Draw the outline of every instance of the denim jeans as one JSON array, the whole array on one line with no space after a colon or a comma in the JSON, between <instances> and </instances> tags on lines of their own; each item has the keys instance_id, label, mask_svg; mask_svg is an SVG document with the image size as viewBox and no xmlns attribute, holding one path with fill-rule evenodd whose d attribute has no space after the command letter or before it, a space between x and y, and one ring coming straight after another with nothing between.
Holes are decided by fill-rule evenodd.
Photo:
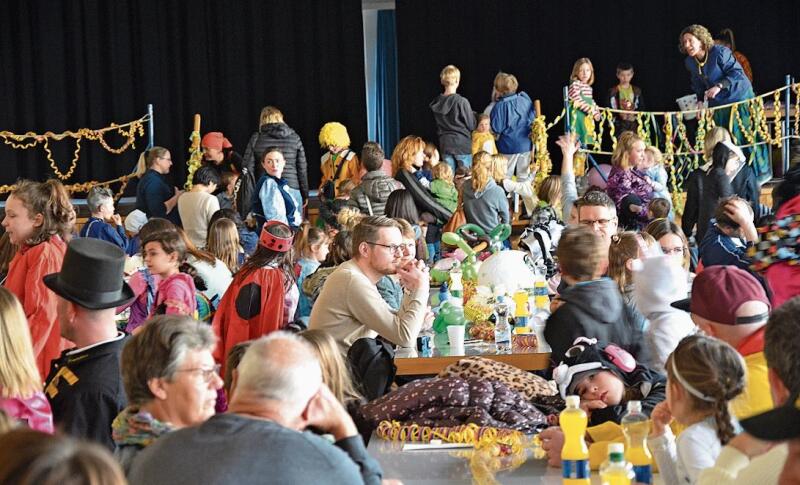
<instances>
[{"instance_id":1,"label":"denim jeans","mask_svg":"<svg viewBox=\"0 0 800 485\"><path fill-rule=\"evenodd\" d=\"M469 169L472 165L472 154L460 155L444 154L443 159L453 170L454 174L457 166L456 161L457 159L461 165Z\"/></svg>"}]
</instances>

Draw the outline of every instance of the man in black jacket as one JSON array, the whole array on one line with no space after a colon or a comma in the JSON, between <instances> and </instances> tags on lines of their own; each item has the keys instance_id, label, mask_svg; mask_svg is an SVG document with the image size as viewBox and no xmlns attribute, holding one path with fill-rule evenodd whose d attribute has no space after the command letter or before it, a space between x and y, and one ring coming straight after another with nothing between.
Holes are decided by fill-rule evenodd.
<instances>
[{"instance_id":1,"label":"man in black jacket","mask_svg":"<svg viewBox=\"0 0 800 485\"><path fill-rule=\"evenodd\" d=\"M114 318L117 306L123 305L135 298L135 294L123 280L124 252L118 247L108 242L89 238L78 238L70 242L60 272L43 277L44 284L58 295L58 319L63 337L73 342L76 347L63 352L58 360L53 361L45 385L45 392L51 405L56 426L72 436L93 440L113 451L114 445L111 435L111 423L127 403L120 372L120 356L127 336L117 330Z\"/></svg>"},{"instance_id":2,"label":"man in black jacket","mask_svg":"<svg viewBox=\"0 0 800 485\"><path fill-rule=\"evenodd\" d=\"M307 163L303 144L298 134L284 122L283 113L273 106L268 106L262 109L259 130L250 137L244 156L244 165L256 167L255 181L259 179L263 172L261 164L265 149L269 147L278 147L284 155L286 162L282 176L287 182L289 186L300 191L304 204L308 199L309 191L307 169Z\"/></svg>"}]
</instances>

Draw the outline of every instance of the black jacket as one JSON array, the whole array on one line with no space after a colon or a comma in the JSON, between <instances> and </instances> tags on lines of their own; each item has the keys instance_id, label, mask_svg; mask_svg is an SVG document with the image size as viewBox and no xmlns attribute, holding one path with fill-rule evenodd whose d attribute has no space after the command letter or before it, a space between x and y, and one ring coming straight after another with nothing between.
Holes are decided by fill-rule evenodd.
<instances>
[{"instance_id":1,"label":"black jacket","mask_svg":"<svg viewBox=\"0 0 800 485\"><path fill-rule=\"evenodd\" d=\"M126 337L75 353L70 354L71 350L64 351L59 359L52 362L50 371L45 384L45 392L50 403L56 426L73 437L90 439L113 451L115 447L111 434L111 426L114 419L127 404L120 370L120 355L128 338Z\"/></svg>"},{"instance_id":2,"label":"black jacket","mask_svg":"<svg viewBox=\"0 0 800 485\"><path fill-rule=\"evenodd\" d=\"M745 166L730 183L727 178L719 169L706 172L699 168L693 171L688 177L686 187L687 196L681 225L687 239L691 236L693 227L697 226L695 241L699 244L703 239L713 216L719 198L726 197L734 194L748 201L755 210L759 203L760 189L752 166Z\"/></svg>"},{"instance_id":3,"label":"black jacket","mask_svg":"<svg viewBox=\"0 0 800 485\"><path fill-rule=\"evenodd\" d=\"M403 185L405 189L410 192L420 213L427 212L434 216L442 223L447 222L452 217L452 213L436 201L432 194L423 186L420 183L414 175L406 170L402 169L395 174L395 179Z\"/></svg>"},{"instance_id":4,"label":"black jacket","mask_svg":"<svg viewBox=\"0 0 800 485\"><path fill-rule=\"evenodd\" d=\"M544 333L545 340L551 347L551 361L556 365L564 359L564 354L573 344L577 337L596 338L600 344L614 343L631 353L638 362L648 362L648 353L641 328L639 326L637 312L625 304L615 282L607 277L602 279L577 284L565 289L558 297L565 302L547 320Z\"/></svg>"},{"instance_id":5,"label":"black jacket","mask_svg":"<svg viewBox=\"0 0 800 485\"><path fill-rule=\"evenodd\" d=\"M244 163L249 166L255 166L256 171L255 180L259 179L263 172L260 162L264 149L275 146L282 150L286 163L282 176L287 181L289 186L299 190L304 201L308 199L309 186L308 186L307 163L304 148L299 135L290 127L284 123L269 123L260 126L259 130L250 137L244 156Z\"/></svg>"},{"instance_id":6,"label":"black jacket","mask_svg":"<svg viewBox=\"0 0 800 485\"><path fill-rule=\"evenodd\" d=\"M430 103L430 107L433 112L439 139L439 148L442 154L459 155L471 154L472 147L471 140L471 134L476 126L475 116L467 99L458 94L447 95L441 94Z\"/></svg>"}]
</instances>

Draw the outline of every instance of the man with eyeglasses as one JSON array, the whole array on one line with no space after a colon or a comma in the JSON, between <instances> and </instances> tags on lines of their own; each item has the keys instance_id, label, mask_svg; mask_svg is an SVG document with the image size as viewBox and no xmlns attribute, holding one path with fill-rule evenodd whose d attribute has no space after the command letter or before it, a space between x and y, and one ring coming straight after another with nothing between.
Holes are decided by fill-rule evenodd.
<instances>
[{"instance_id":1,"label":"man with eyeglasses","mask_svg":"<svg viewBox=\"0 0 800 485\"><path fill-rule=\"evenodd\" d=\"M128 337L117 330L115 319L116 307L124 305L136 297L133 291L123 280L125 252L116 245L93 238L78 238L71 241L67 249L60 272L44 276L43 283L58 296L57 314L53 316L62 336L74 344L73 348L63 351L59 359L52 361L44 390L52 409L54 421L58 428L74 437L90 439L114 451L111 429L112 421L127 404L120 369L120 355Z\"/></svg>"},{"instance_id":2,"label":"man with eyeglasses","mask_svg":"<svg viewBox=\"0 0 800 485\"><path fill-rule=\"evenodd\" d=\"M604 192L597 190L590 190L582 197L577 200L575 204L578 208L578 216L579 224L590 228L602 239L607 250L611 243L611 237L617 233L618 227L618 221L616 211L616 207L612 199Z\"/></svg>"},{"instance_id":3,"label":"man with eyeglasses","mask_svg":"<svg viewBox=\"0 0 800 485\"><path fill-rule=\"evenodd\" d=\"M429 278L427 268L422 261L414 260L403 262L403 240L399 224L394 220L380 216L364 218L354 229L352 239L352 259L342 264L328 277L312 310L308 327L323 329L333 337L344 356L355 341L364 337L374 338L379 335L399 346L413 347L426 315L429 289ZM399 310L393 312L377 290L376 284L383 276L397 274L404 292Z\"/></svg>"}]
</instances>

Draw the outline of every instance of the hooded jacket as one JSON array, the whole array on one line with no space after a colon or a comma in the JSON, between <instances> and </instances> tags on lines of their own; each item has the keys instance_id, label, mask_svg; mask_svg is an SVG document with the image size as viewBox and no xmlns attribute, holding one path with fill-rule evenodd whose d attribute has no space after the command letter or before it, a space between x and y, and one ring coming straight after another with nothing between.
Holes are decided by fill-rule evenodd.
<instances>
[{"instance_id":1,"label":"hooded jacket","mask_svg":"<svg viewBox=\"0 0 800 485\"><path fill-rule=\"evenodd\" d=\"M443 223L448 221L452 217L452 213L436 201L436 200L427 188L425 188L413 174L404 169L400 169L395 175L396 179L404 188L410 192L417 208L420 213L427 212Z\"/></svg>"},{"instance_id":2,"label":"hooded jacket","mask_svg":"<svg viewBox=\"0 0 800 485\"><path fill-rule=\"evenodd\" d=\"M471 132L476 128L476 120L468 100L459 94L455 93L448 95L441 94L430 103L430 107L433 112L439 139L439 148L442 154L460 155L471 154L472 143Z\"/></svg>"},{"instance_id":3,"label":"hooded jacket","mask_svg":"<svg viewBox=\"0 0 800 485\"><path fill-rule=\"evenodd\" d=\"M244 162L246 166L255 166L257 175L263 174L260 161L264 150L269 147L280 147L286 161L282 176L292 188L299 190L303 200L307 200L309 191L307 171L307 163L303 144L298 134L285 123L268 123L260 126L259 131L252 135L245 151Z\"/></svg>"},{"instance_id":4,"label":"hooded jacket","mask_svg":"<svg viewBox=\"0 0 800 485\"><path fill-rule=\"evenodd\" d=\"M531 125L536 114L530 98L524 91L506 96L499 99L493 108L490 115L492 131L499 135L496 145L501 154L512 154L528 152L532 150L532 144L530 139Z\"/></svg>"},{"instance_id":5,"label":"hooded jacket","mask_svg":"<svg viewBox=\"0 0 800 485\"><path fill-rule=\"evenodd\" d=\"M462 186L463 194L463 203L465 216L468 223L476 224L488 233L501 223L510 223L510 217L509 204L504 190L494 182L491 178L483 190L475 191L470 181L466 183Z\"/></svg>"},{"instance_id":6,"label":"hooded jacket","mask_svg":"<svg viewBox=\"0 0 800 485\"><path fill-rule=\"evenodd\" d=\"M544 333L545 340L551 347L551 361L557 363L564 360L564 354L573 344L577 337L595 338L602 344L614 343L626 350L639 362L647 362L649 357L642 332L637 323L637 311L625 305L615 282L607 277L601 279L578 283L565 289L558 297L565 302L547 320Z\"/></svg>"},{"instance_id":7,"label":"hooded jacket","mask_svg":"<svg viewBox=\"0 0 800 485\"><path fill-rule=\"evenodd\" d=\"M348 204L350 206L358 209L362 214L378 216L383 216L385 212L385 205L390 193L401 187L400 183L380 170L370 171L363 176L359 185L352 190Z\"/></svg>"},{"instance_id":8,"label":"hooded jacket","mask_svg":"<svg viewBox=\"0 0 800 485\"><path fill-rule=\"evenodd\" d=\"M634 299L637 309L650 323L645 332L645 341L648 347L650 358L646 363L653 370L663 373L666 359L684 337L694 334L697 329L691 318L689 313L672 307L670 303L687 298L688 291L688 278L685 270L673 262L669 256L660 256L643 260L641 269L633 272L634 290Z\"/></svg>"}]
</instances>

